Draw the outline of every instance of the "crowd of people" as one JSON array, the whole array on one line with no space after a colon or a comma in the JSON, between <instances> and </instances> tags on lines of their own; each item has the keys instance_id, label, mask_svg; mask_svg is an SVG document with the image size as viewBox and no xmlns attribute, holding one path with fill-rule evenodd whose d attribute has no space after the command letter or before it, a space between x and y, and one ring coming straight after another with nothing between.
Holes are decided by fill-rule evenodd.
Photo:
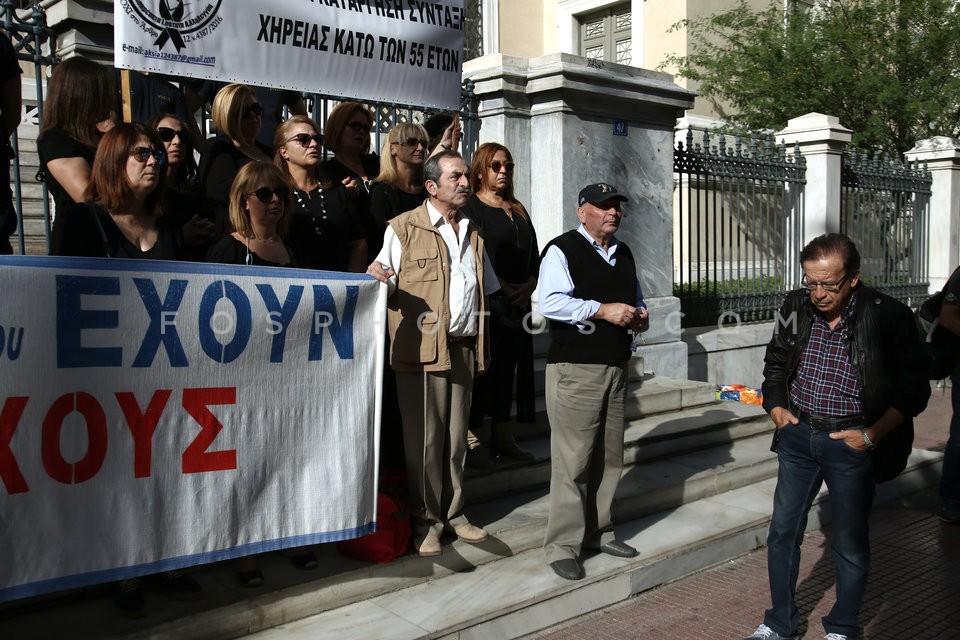
<instances>
[{"instance_id":1,"label":"crowd of people","mask_svg":"<svg viewBox=\"0 0 960 640\"><path fill-rule=\"evenodd\" d=\"M449 238L445 227L441 256L472 246L471 259L461 264L458 278L471 280L470 269L487 266L479 286L466 284L459 293L462 314L455 349L464 356L453 409L457 420L439 409L424 416L423 393L449 411L449 397L436 390L424 391L419 353L404 361L414 343L390 330L386 343L393 356L385 371L381 437L381 471L407 473L420 554L439 553L439 536L445 527L472 543L487 537L462 516L462 481L469 425L471 457L486 466L499 458L529 463L535 457L515 444L511 414L516 380L518 419L534 420L532 339L515 321L529 310L540 262L536 235L527 209L513 196L513 160L506 146L489 143L479 147L469 168L455 150L461 139L458 117L443 113L422 124L402 123L385 132L379 153L371 153L375 114L361 102L339 102L322 126L307 115L302 102L266 89L239 84L183 83L182 89L157 76L133 73L123 81L129 92L126 112L120 97L120 73L81 56L58 64L51 77L38 142L41 172L55 204L50 254L62 256L182 260L362 273L384 256L407 231L396 225L414 212L441 209L457 229ZM125 614L141 616L147 606L140 583L149 581L177 598L196 598L202 591L194 579L180 571L118 582L115 601ZM236 560L236 580L249 588L265 581L254 556ZM308 547L289 551L292 563L303 570L317 567L317 558ZM200 134L195 111L208 103L215 133L205 140ZM491 328L487 333L473 313L491 293ZM448 165L457 167L455 181L444 184ZM477 378L477 395L472 398L475 377L490 362L490 372ZM482 422L493 419L488 442ZM477 349L479 334L486 334L486 343ZM473 432L484 434L483 446ZM429 529L430 545L422 545Z\"/></svg>"},{"instance_id":2,"label":"crowd of people","mask_svg":"<svg viewBox=\"0 0 960 640\"><path fill-rule=\"evenodd\" d=\"M444 533L476 545L489 536L464 515L464 466L490 466L491 460L536 461L516 440L516 421L534 421L532 334L523 327L535 289L552 337L546 373L546 406L551 428L551 482L544 552L548 566L562 579L581 580L584 548L627 559L638 551L615 536L610 509L622 468L625 400L634 338L650 326L632 250L616 237L627 197L606 181L587 185L577 194L578 227L551 240L541 252L530 213L514 194L514 157L502 143L480 144L468 164L458 152L459 122L455 115L399 124L386 133L379 154L370 152L375 113L358 102L340 102L321 128L293 97L240 84L191 87L186 105L210 102L216 136L200 140L193 114L150 79L138 78L138 88L156 87L155 113L138 101L138 121L119 122L116 80L110 69L78 56L62 62L51 76L38 143L43 177L55 202L51 255L182 260L365 273L388 285L388 366L384 377L381 458L385 471L406 471L415 552L423 556L441 555ZM918 335L907 307L861 284L858 250L847 237L832 233L812 240L800 254L804 287L789 295L780 314L801 320L774 335L766 353L764 404L775 424L780 467L768 544L772 606L751 639L789 638L797 631L796 568L808 510L822 482L830 488L838 579L838 603L822 623L831 640L857 638L859 609L869 571L868 518L882 451L891 449L925 405L930 391ZM944 520L958 520L954 444L944 465ZM149 578L181 598L197 597L201 587L186 574L167 572ZM118 584L117 603L127 614L142 615L146 604L137 579ZM265 580L253 556L237 560L236 579L248 588ZM319 561L309 548L289 551L294 566L313 569ZM958 287L952 278L944 324L957 314Z\"/></svg>"}]
</instances>

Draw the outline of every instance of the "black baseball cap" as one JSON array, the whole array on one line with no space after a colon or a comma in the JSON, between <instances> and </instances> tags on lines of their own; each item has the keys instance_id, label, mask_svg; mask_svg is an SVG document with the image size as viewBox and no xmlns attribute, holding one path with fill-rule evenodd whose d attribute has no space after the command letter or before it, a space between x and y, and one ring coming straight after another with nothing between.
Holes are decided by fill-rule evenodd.
<instances>
[{"instance_id":1,"label":"black baseball cap","mask_svg":"<svg viewBox=\"0 0 960 640\"><path fill-rule=\"evenodd\" d=\"M586 203L596 204L613 198L622 202L628 202L627 198L619 193L616 188L609 184L601 182L589 185L580 190L578 200L578 207Z\"/></svg>"}]
</instances>

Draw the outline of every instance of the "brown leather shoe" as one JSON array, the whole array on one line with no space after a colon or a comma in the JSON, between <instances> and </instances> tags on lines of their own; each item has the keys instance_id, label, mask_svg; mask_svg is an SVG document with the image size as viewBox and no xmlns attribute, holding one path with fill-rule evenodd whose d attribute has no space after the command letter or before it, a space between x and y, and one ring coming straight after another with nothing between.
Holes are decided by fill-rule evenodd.
<instances>
[{"instance_id":1,"label":"brown leather shoe","mask_svg":"<svg viewBox=\"0 0 960 640\"><path fill-rule=\"evenodd\" d=\"M488 539L488 534L484 529L468 523L458 527L454 527L454 531L460 540L469 543L478 543Z\"/></svg>"},{"instance_id":2,"label":"brown leather shoe","mask_svg":"<svg viewBox=\"0 0 960 640\"><path fill-rule=\"evenodd\" d=\"M441 546L439 537L430 531L425 537L417 546L418 554L422 557L436 556L441 555Z\"/></svg>"}]
</instances>

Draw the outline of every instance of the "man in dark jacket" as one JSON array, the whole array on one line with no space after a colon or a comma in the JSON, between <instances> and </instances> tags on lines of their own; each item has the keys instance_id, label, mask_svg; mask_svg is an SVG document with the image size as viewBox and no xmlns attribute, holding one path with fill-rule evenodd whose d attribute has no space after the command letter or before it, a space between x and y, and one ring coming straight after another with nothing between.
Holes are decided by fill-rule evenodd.
<instances>
[{"instance_id":1,"label":"man in dark jacket","mask_svg":"<svg viewBox=\"0 0 960 640\"><path fill-rule=\"evenodd\" d=\"M951 395L952 415L949 427L949 436L944 451L939 488L942 502L938 516L945 522L953 524L960 523L960 364L957 364L951 374ZM944 288L944 296L939 321L940 326L960 337L960 267L953 272Z\"/></svg>"},{"instance_id":2,"label":"man in dark jacket","mask_svg":"<svg viewBox=\"0 0 960 640\"><path fill-rule=\"evenodd\" d=\"M811 241L800 253L804 289L789 293L776 319L774 334L766 350L763 387L764 407L775 424L779 470L768 540L768 569L772 606L750 640L775 640L794 637L800 621L795 599L800 550L809 510L824 481L828 488L833 530L831 544L837 573L836 603L822 621L827 640L846 640L860 637L858 615L866 587L870 560L868 520L876 481L891 477L903 469L912 441L912 418L924 409L930 394L926 357L909 307L860 283L860 256L853 242L842 234L826 234Z\"/></svg>"}]
</instances>

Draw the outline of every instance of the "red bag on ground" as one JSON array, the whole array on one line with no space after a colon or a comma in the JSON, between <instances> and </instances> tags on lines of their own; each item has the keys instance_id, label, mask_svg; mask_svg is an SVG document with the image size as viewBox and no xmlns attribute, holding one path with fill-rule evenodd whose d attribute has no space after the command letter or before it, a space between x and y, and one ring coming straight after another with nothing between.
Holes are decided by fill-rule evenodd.
<instances>
[{"instance_id":1,"label":"red bag on ground","mask_svg":"<svg viewBox=\"0 0 960 640\"><path fill-rule=\"evenodd\" d=\"M356 539L342 541L338 543L338 551L345 556L366 561L384 564L407 552L412 532L408 507L405 500L399 495L398 487L406 487L405 477L397 478L385 477L381 484L384 490L377 493L376 531Z\"/></svg>"}]
</instances>

